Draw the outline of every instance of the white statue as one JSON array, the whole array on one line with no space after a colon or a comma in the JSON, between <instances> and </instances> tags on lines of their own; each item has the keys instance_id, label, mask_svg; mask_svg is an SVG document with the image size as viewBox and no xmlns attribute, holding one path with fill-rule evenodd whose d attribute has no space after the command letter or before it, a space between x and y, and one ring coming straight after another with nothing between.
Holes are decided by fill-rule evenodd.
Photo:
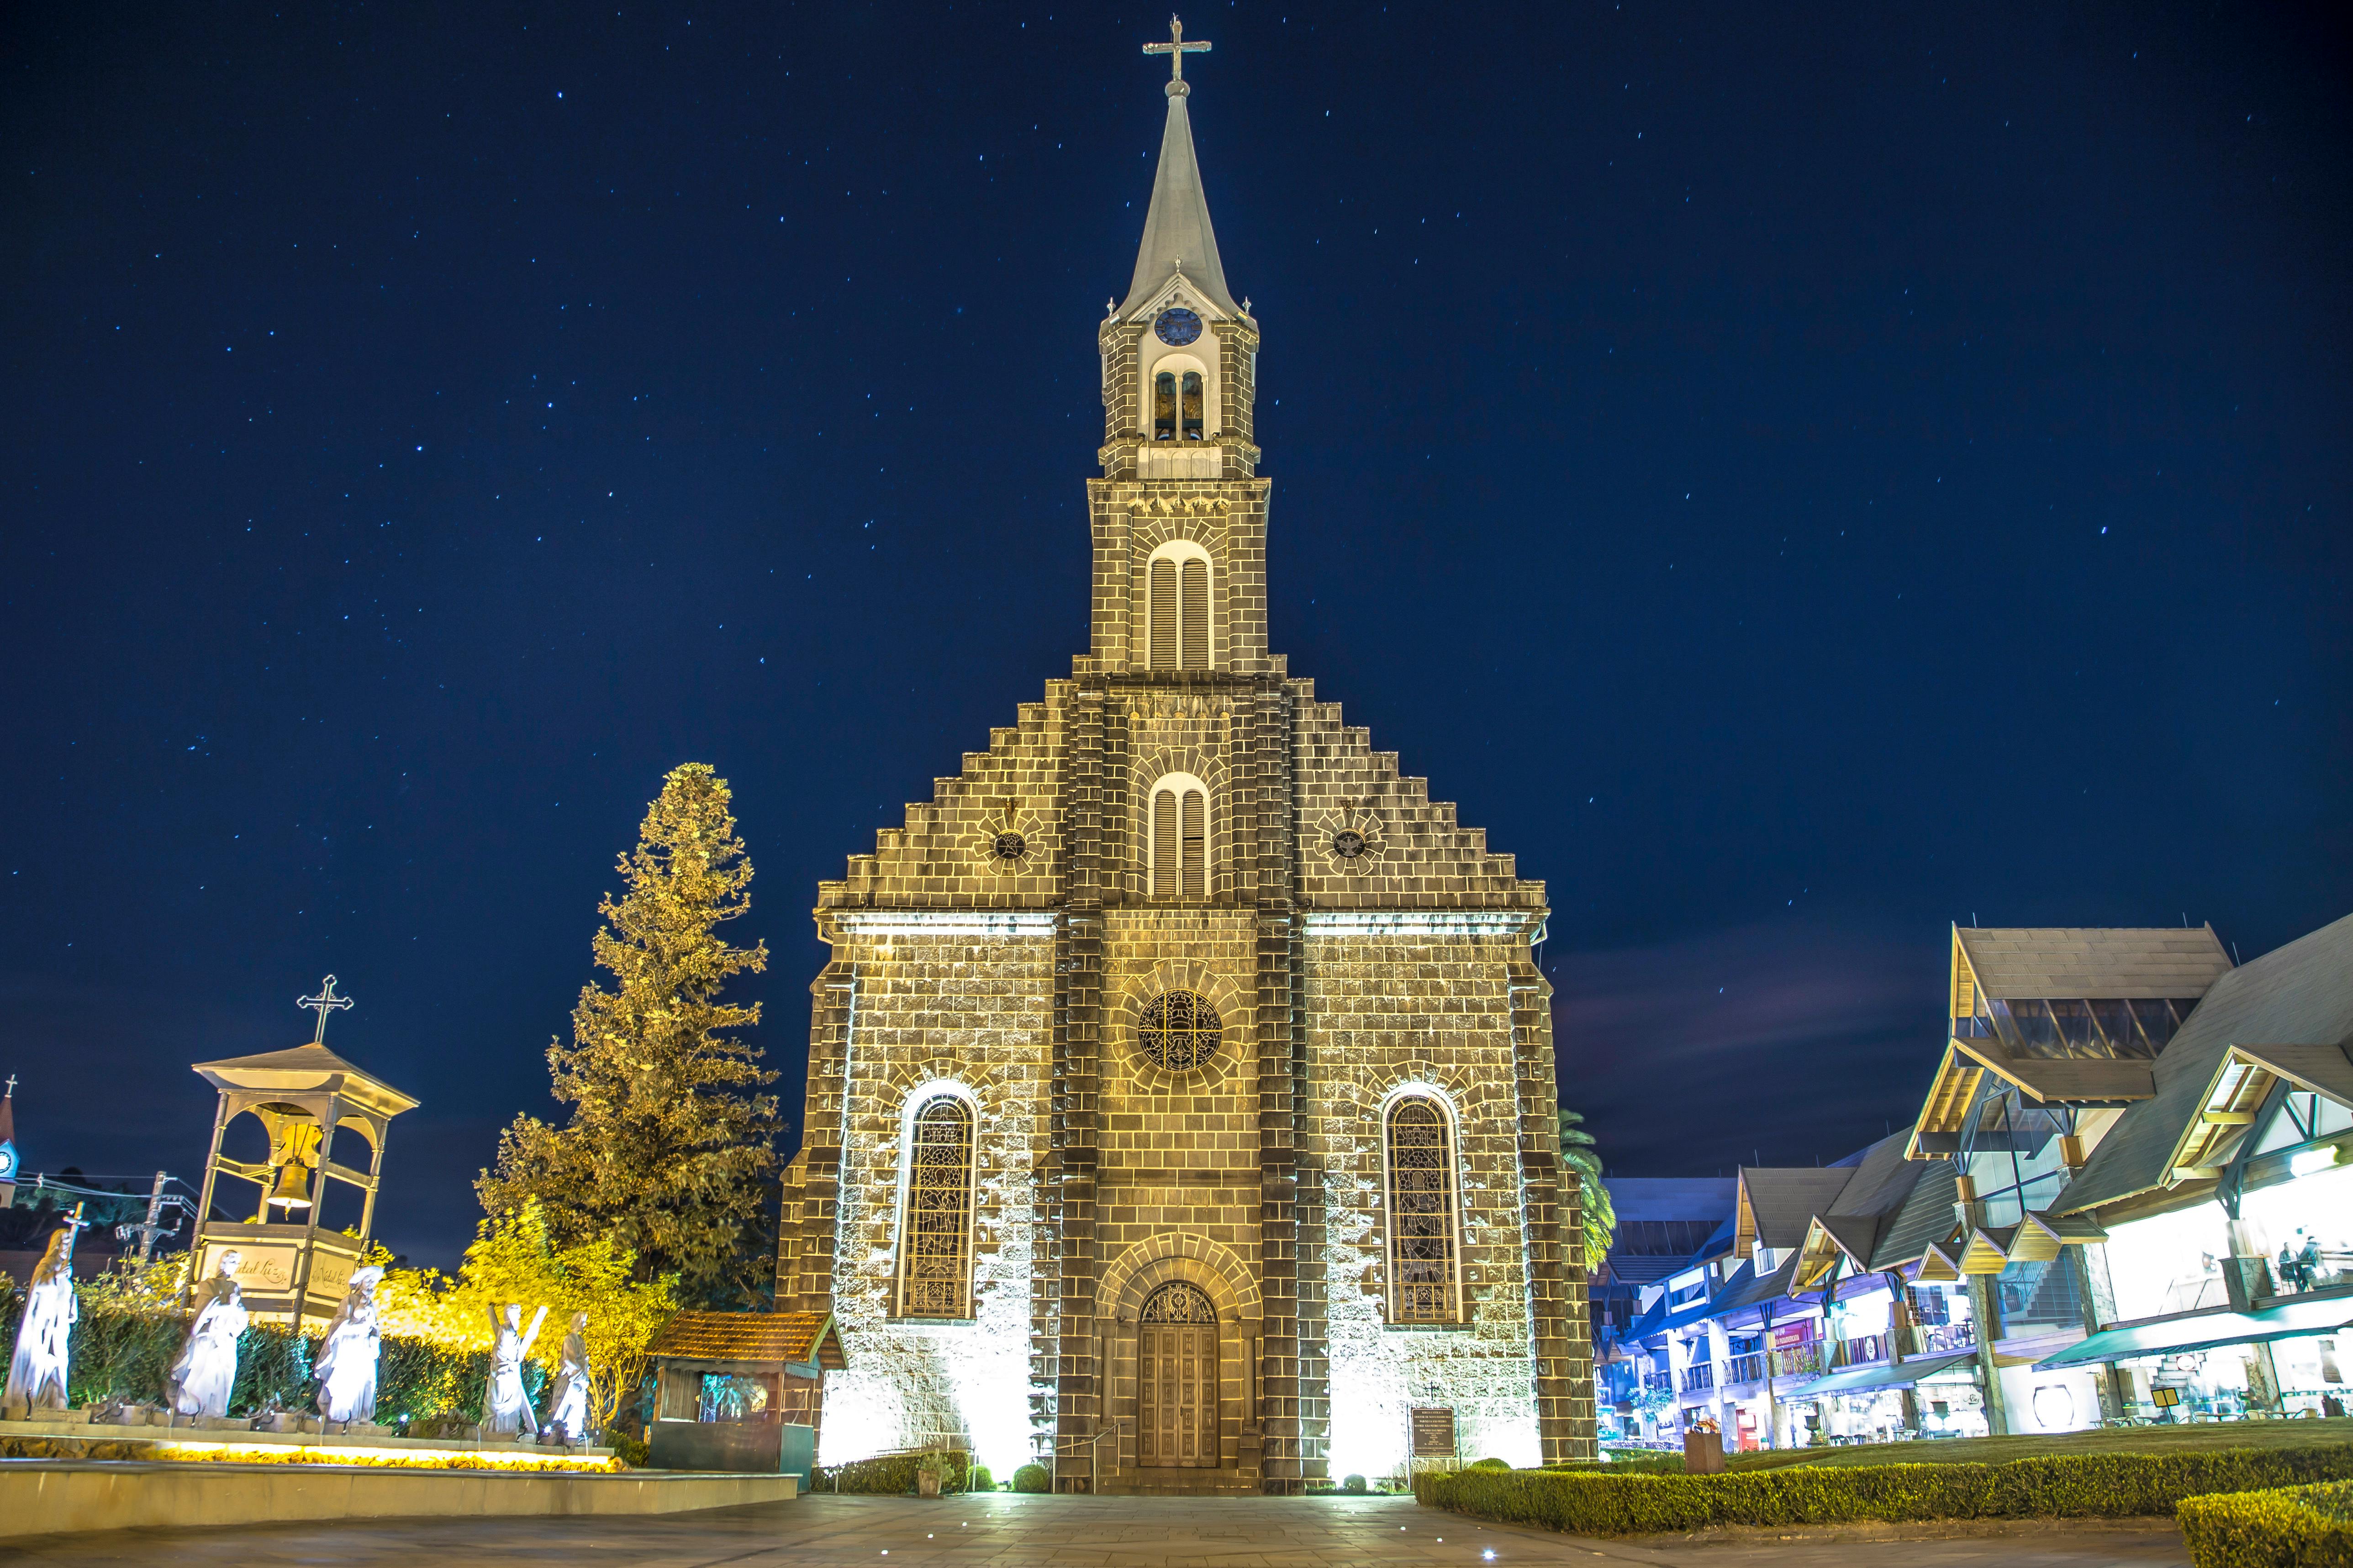
<instances>
[{"instance_id":1,"label":"white statue","mask_svg":"<svg viewBox=\"0 0 2353 1568\"><path fill-rule=\"evenodd\" d=\"M326 1421L372 1423L375 1411L381 1333L375 1291L385 1272L381 1267L370 1266L354 1270L346 1297L328 1327L313 1368L320 1385L315 1405Z\"/></svg>"},{"instance_id":2,"label":"white statue","mask_svg":"<svg viewBox=\"0 0 2353 1568\"><path fill-rule=\"evenodd\" d=\"M575 1311L562 1348L558 1375L543 1431L567 1443L580 1443L586 1434L590 1389L590 1372L584 1335L588 1318L585 1311Z\"/></svg>"},{"instance_id":3,"label":"white statue","mask_svg":"<svg viewBox=\"0 0 2353 1568\"><path fill-rule=\"evenodd\" d=\"M71 1224L54 1232L32 1277L0 1405L0 1417L28 1420L34 1411L67 1409L69 1331L78 1316L78 1303L70 1275Z\"/></svg>"},{"instance_id":4,"label":"white statue","mask_svg":"<svg viewBox=\"0 0 2353 1568\"><path fill-rule=\"evenodd\" d=\"M236 1376L238 1339L249 1321L235 1276L241 1264L241 1253L227 1248L219 1255L215 1276L199 1288L187 1339L166 1383L173 1409L181 1415L226 1416Z\"/></svg>"},{"instance_id":5,"label":"white statue","mask_svg":"<svg viewBox=\"0 0 2353 1568\"><path fill-rule=\"evenodd\" d=\"M545 1306L539 1307L527 1331L521 1328L522 1307L516 1302L489 1309L495 1337L493 1363L486 1400L486 1433L494 1436L512 1436L523 1432L536 1436L538 1426L522 1378L522 1363L548 1311Z\"/></svg>"}]
</instances>

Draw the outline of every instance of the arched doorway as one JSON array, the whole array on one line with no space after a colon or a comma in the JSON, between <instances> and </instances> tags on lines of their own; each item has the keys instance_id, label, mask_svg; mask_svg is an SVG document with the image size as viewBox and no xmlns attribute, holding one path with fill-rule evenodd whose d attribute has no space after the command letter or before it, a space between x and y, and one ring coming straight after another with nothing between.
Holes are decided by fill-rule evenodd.
<instances>
[{"instance_id":1,"label":"arched doorway","mask_svg":"<svg viewBox=\"0 0 2353 1568\"><path fill-rule=\"evenodd\" d=\"M1159 1287L1144 1303L1137 1340L1138 1464L1145 1468L1187 1467L1217 1468L1220 1461L1219 1433L1220 1354L1217 1313L1209 1297L1196 1286L1177 1280Z\"/></svg>"}]
</instances>

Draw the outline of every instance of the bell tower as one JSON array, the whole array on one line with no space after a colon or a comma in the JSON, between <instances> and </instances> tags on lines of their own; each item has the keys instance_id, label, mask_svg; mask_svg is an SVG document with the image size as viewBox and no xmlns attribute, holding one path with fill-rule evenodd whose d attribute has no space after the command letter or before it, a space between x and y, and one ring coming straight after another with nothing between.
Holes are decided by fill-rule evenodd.
<instances>
[{"instance_id":1,"label":"bell tower","mask_svg":"<svg viewBox=\"0 0 2353 1568\"><path fill-rule=\"evenodd\" d=\"M1133 281L1125 300L1110 305L1098 331L1105 420L1102 480L1090 482L1095 569L1092 655L1078 662L1078 674L1280 674L1266 649L1264 549L1268 483L1255 474L1260 453L1253 438L1258 323L1228 289L1192 141L1184 55L1208 49L1207 42L1186 40L1173 18L1171 42L1145 47L1172 58L1164 138Z\"/></svg>"}]
</instances>

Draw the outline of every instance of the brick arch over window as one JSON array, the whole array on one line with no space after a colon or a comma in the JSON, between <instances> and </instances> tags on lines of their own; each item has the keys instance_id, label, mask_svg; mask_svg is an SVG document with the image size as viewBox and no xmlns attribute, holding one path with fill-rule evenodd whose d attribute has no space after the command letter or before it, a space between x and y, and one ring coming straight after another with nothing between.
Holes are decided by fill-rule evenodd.
<instances>
[{"instance_id":1,"label":"brick arch over window","mask_svg":"<svg viewBox=\"0 0 2353 1568\"><path fill-rule=\"evenodd\" d=\"M1212 667L1214 566L1208 552L1194 540L1174 540L1157 546L1146 562L1146 644L1148 667L1155 670L1206 670Z\"/></svg>"},{"instance_id":2,"label":"brick arch over window","mask_svg":"<svg viewBox=\"0 0 2353 1568\"><path fill-rule=\"evenodd\" d=\"M1159 900L1206 899L1210 855L1209 820L1210 791L1199 776L1187 773L1167 773L1155 779L1145 795L1145 843L1149 896Z\"/></svg>"},{"instance_id":3,"label":"brick arch over window","mask_svg":"<svg viewBox=\"0 0 2353 1568\"><path fill-rule=\"evenodd\" d=\"M1453 1323L1461 1321L1460 1131L1454 1107L1434 1086L1414 1083L1393 1092L1380 1108L1390 1321L1400 1323Z\"/></svg>"}]
</instances>

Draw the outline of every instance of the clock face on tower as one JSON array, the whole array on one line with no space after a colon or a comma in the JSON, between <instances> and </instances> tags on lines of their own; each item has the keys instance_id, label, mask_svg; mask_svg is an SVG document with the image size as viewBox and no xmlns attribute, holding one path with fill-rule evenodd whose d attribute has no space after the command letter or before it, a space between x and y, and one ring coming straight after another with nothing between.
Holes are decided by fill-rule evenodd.
<instances>
[{"instance_id":1,"label":"clock face on tower","mask_svg":"<svg viewBox=\"0 0 2353 1568\"><path fill-rule=\"evenodd\" d=\"M13 1143L0 1140L0 1181L11 1178L16 1174L18 1156Z\"/></svg>"},{"instance_id":2,"label":"clock face on tower","mask_svg":"<svg viewBox=\"0 0 2353 1568\"><path fill-rule=\"evenodd\" d=\"M1185 346L1197 341L1201 334L1202 323L1198 315L1188 308L1176 307L1164 311L1155 321L1154 328L1156 336L1165 343L1174 346Z\"/></svg>"}]
</instances>

